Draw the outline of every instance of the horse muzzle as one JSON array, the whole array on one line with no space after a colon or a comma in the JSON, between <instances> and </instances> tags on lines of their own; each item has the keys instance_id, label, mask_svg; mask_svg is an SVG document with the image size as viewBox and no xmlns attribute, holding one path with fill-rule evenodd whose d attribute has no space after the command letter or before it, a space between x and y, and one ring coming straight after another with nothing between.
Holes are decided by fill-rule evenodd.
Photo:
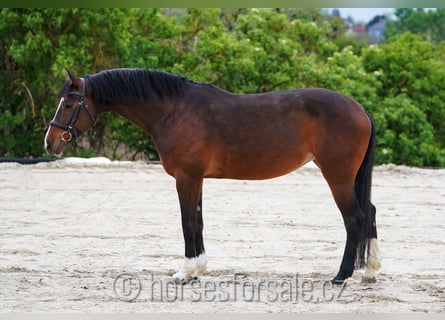
<instances>
[{"instance_id":1,"label":"horse muzzle","mask_svg":"<svg viewBox=\"0 0 445 320\"><path fill-rule=\"evenodd\" d=\"M45 141L45 145L44 147L46 152L50 155L54 155L58 156L62 153L64 148L63 141L60 139L56 145L55 149L54 147L53 149L53 145L50 141L46 140Z\"/></svg>"},{"instance_id":2,"label":"horse muzzle","mask_svg":"<svg viewBox=\"0 0 445 320\"><path fill-rule=\"evenodd\" d=\"M49 128L44 140L44 148L47 153L51 155L54 155L59 156L63 151L66 144L74 140L74 136L71 132L67 131L63 131L58 138L54 137L55 133L50 133L51 128Z\"/></svg>"}]
</instances>

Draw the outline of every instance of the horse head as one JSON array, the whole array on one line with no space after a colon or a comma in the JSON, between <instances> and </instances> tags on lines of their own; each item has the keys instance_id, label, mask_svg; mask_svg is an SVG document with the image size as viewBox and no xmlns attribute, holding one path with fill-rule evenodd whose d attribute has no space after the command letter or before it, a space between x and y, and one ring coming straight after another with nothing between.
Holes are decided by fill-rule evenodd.
<instances>
[{"instance_id":1,"label":"horse head","mask_svg":"<svg viewBox=\"0 0 445 320\"><path fill-rule=\"evenodd\" d=\"M54 116L50 124L44 139L45 150L50 154L60 154L68 143L76 139L81 134L93 126L95 122L96 109L90 97L91 93L86 79L76 77L71 71L67 70L67 77L65 82L58 95L58 105Z\"/></svg>"}]
</instances>

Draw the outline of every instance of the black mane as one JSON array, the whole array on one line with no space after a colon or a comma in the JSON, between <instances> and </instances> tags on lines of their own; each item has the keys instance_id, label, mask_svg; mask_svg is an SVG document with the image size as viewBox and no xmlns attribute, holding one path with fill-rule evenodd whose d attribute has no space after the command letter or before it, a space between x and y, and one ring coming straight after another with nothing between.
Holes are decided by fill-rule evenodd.
<instances>
[{"instance_id":1,"label":"black mane","mask_svg":"<svg viewBox=\"0 0 445 320\"><path fill-rule=\"evenodd\" d=\"M184 95L185 87L192 81L182 77L159 71L144 69L135 69L124 68L120 69L113 69L100 72L91 76L87 77L92 87L92 99L95 104L106 106L130 100L138 100L149 101L157 98L162 99L168 96L180 96Z\"/></svg>"}]
</instances>

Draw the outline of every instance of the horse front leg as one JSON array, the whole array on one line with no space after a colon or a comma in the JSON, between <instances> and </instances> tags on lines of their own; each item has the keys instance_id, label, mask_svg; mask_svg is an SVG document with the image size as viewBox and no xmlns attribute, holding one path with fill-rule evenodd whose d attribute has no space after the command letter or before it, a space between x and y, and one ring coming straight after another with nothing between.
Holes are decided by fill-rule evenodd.
<instances>
[{"instance_id":1,"label":"horse front leg","mask_svg":"<svg viewBox=\"0 0 445 320\"><path fill-rule=\"evenodd\" d=\"M205 269L206 261L203 244L202 231L203 227L201 205L202 188L203 178L194 178L187 175L176 176L176 186L180 203L182 227L185 246L185 260L182 268L173 277L176 282L185 283L191 280L197 280Z\"/></svg>"},{"instance_id":2,"label":"horse front leg","mask_svg":"<svg viewBox=\"0 0 445 320\"><path fill-rule=\"evenodd\" d=\"M198 279L200 275L201 275L205 272L207 263L204 245L203 230L204 223L203 222L202 194L202 185L201 183L200 195L198 203L197 212L197 234L195 239L195 243L197 260L197 274L193 275L192 274L192 278Z\"/></svg>"}]
</instances>

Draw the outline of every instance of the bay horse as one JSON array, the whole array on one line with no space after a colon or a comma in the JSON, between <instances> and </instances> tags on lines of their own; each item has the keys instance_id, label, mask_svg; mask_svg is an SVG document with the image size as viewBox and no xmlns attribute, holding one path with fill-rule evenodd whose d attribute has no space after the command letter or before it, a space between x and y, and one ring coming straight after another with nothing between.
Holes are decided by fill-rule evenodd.
<instances>
[{"instance_id":1,"label":"bay horse","mask_svg":"<svg viewBox=\"0 0 445 320\"><path fill-rule=\"evenodd\" d=\"M250 179L257 180L272 178L286 174L312 160L320 169L329 186L336 203L342 215L346 231L346 245L338 274L331 280L335 284L341 284L352 275L355 268L362 268L367 265L362 280L375 281L375 272L380 268L380 256L375 219L376 210L371 201L371 180L375 149L375 129L371 118L358 102L341 94L323 88L311 88L253 94L235 94L205 83L199 83L183 77L155 70L122 68L106 70L90 76L77 77L68 69L66 81L58 94L58 107L44 138L45 150L51 154L61 154L65 145L93 126L97 115L104 112L113 111L125 117L138 126L153 138L165 171L175 178L180 207L185 250L184 266L172 277L181 284L199 277L205 271L206 261L203 236L202 187L204 178Z\"/></svg>"}]
</instances>

